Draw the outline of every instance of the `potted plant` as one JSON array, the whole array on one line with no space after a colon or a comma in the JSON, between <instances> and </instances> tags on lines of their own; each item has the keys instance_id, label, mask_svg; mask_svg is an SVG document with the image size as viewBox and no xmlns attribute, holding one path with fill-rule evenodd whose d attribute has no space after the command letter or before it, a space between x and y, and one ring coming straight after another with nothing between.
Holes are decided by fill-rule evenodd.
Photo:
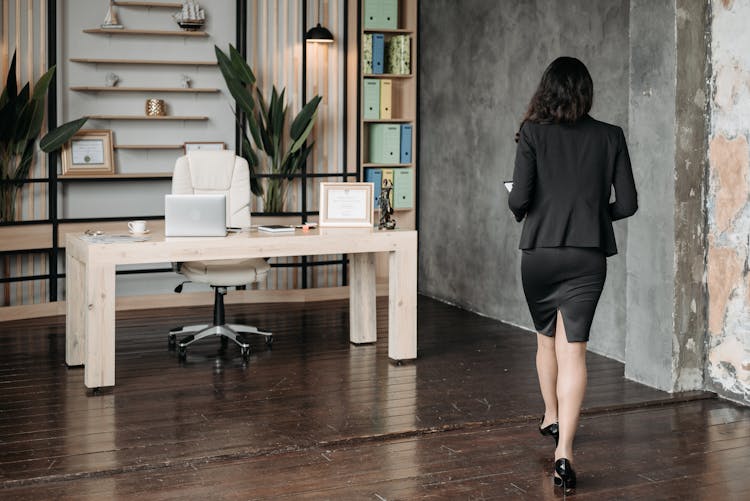
<instances>
[{"instance_id":1,"label":"potted plant","mask_svg":"<svg viewBox=\"0 0 750 501\"><path fill-rule=\"evenodd\" d=\"M32 90L28 81L19 92L16 80L16 54L14 53L7 77L5 86L0 95L0 222L7 223L15 221L15 209L17 193L23 185L32 166L36 140L42 130L45 108L45 98L51 81L55 72L55 67L50 68L36 83ZM75 134L86 121L86 117L66 123L47 133L40 142L40 148L45 152L50 152L59 148Z\"/></svg>"},{"instance_id":2,"label":"potted plant","mask_svg":"<svg viewBox=\"0 0 750 501\"><path fill-rule=\"evenodd\" d=\"M266 101L260 89L255 86L256 79L250 67L236 49L231 44L227 55L219 47L215 47L218 64L230 93L237 103L237 107L234 111L238 125L245 119L246 127L242 127L241 155L248 161L251 174L251 190L254 195L263 197L264 212L273 213L283 211L288 182L303 168L315 142L307 144L306 141L313 127L321 97L316 95L309 102L305 103L286 132L287 107L284 102L285 89L280 93L273 87L270 103ZM253 145L267 155L270 176L267 180L265 188L254 175L259 163L258 156L253 149Z\"/></svg>"}]
</instances>

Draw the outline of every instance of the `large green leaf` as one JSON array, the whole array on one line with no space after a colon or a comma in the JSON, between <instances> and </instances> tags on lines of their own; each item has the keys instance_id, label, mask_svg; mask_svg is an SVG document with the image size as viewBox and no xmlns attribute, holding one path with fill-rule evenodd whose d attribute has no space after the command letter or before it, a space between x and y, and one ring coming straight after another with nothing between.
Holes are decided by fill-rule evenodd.
<instances>
[{"instance_id":1,"label":"large green leaf","mask_svg":"<svg viewBox=\"0 0 750 501\"><path fill-rule=\"evenodd\" d=\"M232 69L235 76L238 79L244 84L249 85L255 85L256 79L251 69L244 59L234 46L230 44L229 49Z\"/></svg>"},{"instance_id":2,"label":"large green leaf","mask_svg":"<svg viewBox=\"0 0 750 501\"><path fill-rule=\"evenodd\" d=\"M15 105L14 101L7 101L4 106L0 107L0 144L5 144L12 136L13 127L15 123Z\"/></svg>"},{"instance_id":3,"label":"large green leaf","mask_svg":"<svg viewBox=\"0 0 750 501\"><path fill-rule=\"evenodd\" d=\"M215 46L215 53L220 70L224 78L225 82L234 81L238 80L234 74L231 62L228 56L217 46Z\"/></svg>"},{"instance_id":4,"label":"large green leaf","mask_svg":"<svg viewBox=\"0 0 750 501\"><path fill-rule=\"evenodd\" d=\"M45 74L41 76L34 87L34 90L32 95L32 99L37 100L44 100L48 90L51 81L54 76L56 67L52 66Z\"/></svg>"},{"instance_id":5,"label":"large green leaf","mask_svg":"<svg viewBox=\"0 0 750 501\"><path fill-rule=\"evenodd\" d=\"M35 114L38 102L33 100L26 103L21 110L20 114L19 114L15 124L15 128L14 141L18 143L23 142L29 137L31 127ZM35 140L36 136L33 137Z\"/></svg>"},{"instance_id":6,"label":"large green leaf","mask_svg":"<svg viewBox=\"0 0 750 501\"><path fill-rule=\"evenodd\" d=\"M300 136L293 144L289 151L293 153L298 150L306 140L310 133L315 123L315 119L317 115L317 109L311 119L307 127Z\"/></svg>"},{"instance_id":7,"label":"large green leaf","mask_svg":"<svg viewBox=\"0 0 750 501\"><path fill-rule=\"evenodd\" d=\"M7 76L5 90L7 94L8 99L13 100L17 97L17 91L16 68L16 51L14 51L11 64Z\"/></svg>"},{"instance_id":8,"label":"large green leaf","mask_svg":"<svg viewBox=\"0 0 750 501\"><path fill-rule=\"evenodd\" d=\"M16 170L13 174L14 184L19 188L23 186L23 182L28 176L32 164L35 140L29 140L26 144L22 154L21 159Z\"/></svg>"},{"instance_id":9,"label":"large green leaf","mask_svg":"<svg viewBox=\"0 0 750 501\"><path fill-rule=\"evenodd\" d=\"M321 100L321 96L315 96L312 100L305 104L305 105L291 124L290 133L291 138L296 141L308 126L309 121L313 118L317 110L319 104Z\"/></svg>"},{"instance_id":10,"label":"large green leaf","mask_svg":"<svg viewBox=\"0 0 750 501\"><path fill-rule=\"evenodd\" d=\"M257 148L263 149L262 139L260 132L260 127L256 119L254 114L250 114L246 117L247 121L247 125L250 131L252 137Z\"/></svg>"},{"instance_id":11,"label":"large green leaf","mask_svg":"<svg viewBox=\"0 0 750 501\"><path fill-rule=\"evenodd\" d=\"M253 194L257 196L263 196L263 188L257 177L254 177L256 168L258 164L258 159L246 135L243 135L242 143L243 157L248 161L250 173L250 187Z\"/></svg>"},{"instance_id":12,"label":"large green leaf","mask_svg":"<svg viewBox=\"0 0 750 501\"><path fill-rule=\"evenodd\" d=\"M81 118L64 124L51 131L44 136L40 142L40 147L43 151L48 153L58 149L74 135L86 122L88 118Z\"/></svg>"},{"instance_id":13,"label":"large green leaf","mask_svg":"<svg viewBox=\"0 0 750 501\"><path fill-rule=\"evenodd\" d=\"M253 114L254 106L254 102L250 93L244 86L236 80L228 80L226 83L231 95L233 96L241 110L247 115Z\"/></svg>"}]
</instances>

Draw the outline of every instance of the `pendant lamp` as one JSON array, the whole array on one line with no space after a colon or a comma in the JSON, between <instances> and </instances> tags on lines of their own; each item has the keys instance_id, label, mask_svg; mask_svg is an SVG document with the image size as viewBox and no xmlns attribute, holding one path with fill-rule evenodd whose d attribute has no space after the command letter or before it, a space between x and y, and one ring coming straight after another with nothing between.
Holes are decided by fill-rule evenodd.
<instances>
[{"instance_id":1,"label":"pendant lamp","mask_svg":"<svg viewBox=\"0 0 750 501\"><path fill-rule=\"evenodd\" d=\"M305 41L313 43L333 43L334 38L331 32L326 27L321 26L320 19L320 2L318 2L318 22L316 26L309 29L305 35Z\"/></svg>"}]
</instances>

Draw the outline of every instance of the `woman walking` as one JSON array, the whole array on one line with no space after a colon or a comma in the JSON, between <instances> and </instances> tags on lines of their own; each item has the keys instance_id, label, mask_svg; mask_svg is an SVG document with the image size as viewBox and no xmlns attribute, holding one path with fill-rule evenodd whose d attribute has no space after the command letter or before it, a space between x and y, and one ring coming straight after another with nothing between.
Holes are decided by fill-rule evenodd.
<instances>
[{"instance_id":1,"label":"woman walking","mask_svg":"<svg viewBox=\"0 0 750 501\"><path fill-rule=\"evenodd\" d=\"M576 58L560 57L551 63L544 72L516 136L517 148L509 207L519 222L525 219L519 247L523 252L521 269L523 289L537 333L538 346L536 364L545 411L540 424L540 433L554 437L556 443L553 479L555 484L567 490L576 487L576 478L573 468L573 443L587 381L586 348L595 311L606 277L606 258L617 253L612 221L630 216L637 211L637 197L625 138L621 128L596 120L588 115L593 101L593 82L585 65ZM609 203L613 186L616 201Z\"/></svg>"}]
</instances>

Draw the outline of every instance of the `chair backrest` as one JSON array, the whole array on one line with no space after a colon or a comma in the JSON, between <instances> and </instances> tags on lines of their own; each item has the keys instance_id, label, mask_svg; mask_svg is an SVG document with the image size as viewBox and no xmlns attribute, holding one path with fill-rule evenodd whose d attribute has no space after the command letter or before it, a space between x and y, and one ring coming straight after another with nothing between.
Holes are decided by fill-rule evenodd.
<instances>
[{"instance_id":1,"label":"chair backrest","mask_svg":"<svg viewBox=\"0 0 750 501\"><path fill-rule=\"evenodd\" d=\"M194 151L177 159L172 180L172 194L226 194L227 208L227 226L245 228L250 226L250 204L251 198L249 172L248 164L244 158L236 156L232 151L226 150L218 151Z\"/></svg>"}]
</instances>

